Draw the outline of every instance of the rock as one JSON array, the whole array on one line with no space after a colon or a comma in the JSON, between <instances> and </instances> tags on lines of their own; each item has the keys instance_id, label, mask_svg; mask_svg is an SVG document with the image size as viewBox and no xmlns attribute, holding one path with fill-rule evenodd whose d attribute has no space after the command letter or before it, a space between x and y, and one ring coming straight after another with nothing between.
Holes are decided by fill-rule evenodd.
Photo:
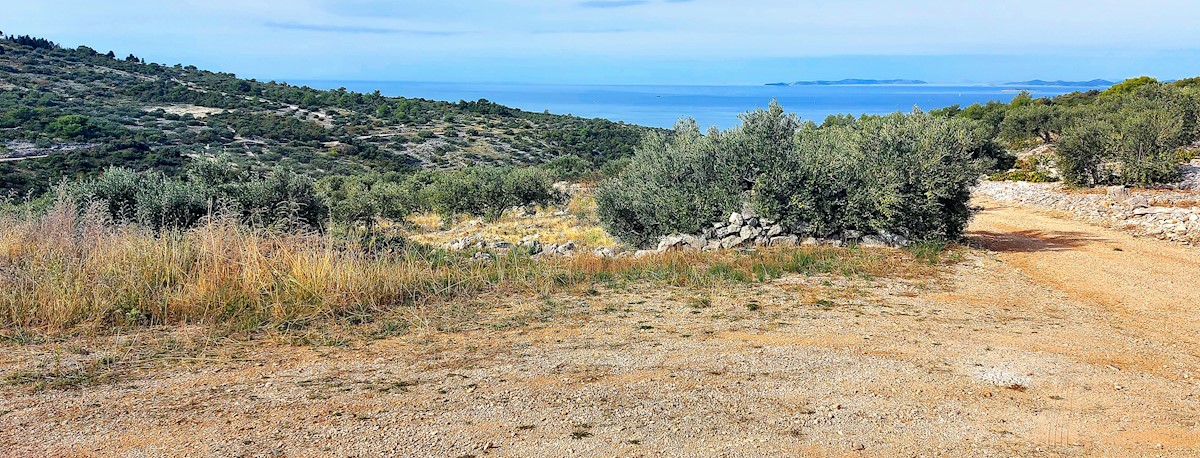
<instances>
[{"instance_id":1,"label":"rock","mask_svg":"<svg viewBox=\"0 0 1200 458\"><path fill-rule=\"evenodd\" d=\"M784 236L775 236L770 238L770 246L785 246L787 247L796 246L798 242L798 237L793 235L788 235Z\"/></svg>"},{"instance_id":2,"label":"rock","mask_svg":"<svg viewBox=\"0 0 1200 458\"><path fill-rule=\"evenodd\" d=\"M593 253L597 256L607 258L611 257L615 257L617 255L617 251L611 248L604 247L596 249Z\"/></svg>"},{"instance_id":3,"label":"rock","mask_svg":"<svg viewBox=\"0 0 1200 458\"><path fill-rule=\"evenodd\" d=\"M778 236L784 233L784 229L781 225L775 224L770 226L767 230L766 235L768 237L773 237Z\"/></svg>"},{"instance_id":4,"label":"rock","mask_svg":"<svg viewBox=\"0 0 1200 458\"><path fill-rule=\"evenodd\" d=\"M862 237L860 242L860 246L865 247L875 248L886 247L890 245L883 237L876 235L867 235Z\"/></svg>"},{"instance_id":5,"label":"rock","mask_svg":"<svg viewBox=\"0 0 1200 458\"><path fill-rule=\"evenodd\" d=\"M1128 198L1125 203L1128 208L1134 209L1148 207L1150 206L1148 199L1143 196L1137 195Z\"/></svg>"},{"instance_id":6,"label":"rock","mask_svg":"<svg viewBox=\"0 0 1200 458\"><path fill-rule=\"evenodd\" d=\"M1130 198L1130 194L1128 190L1125 186L1110 186L1106 188L1107 194L1115 200L1119 202L1123 202Z\"/></svg>"},{"instance_id":7,"label":"rock","mask_svg":"<svg viewBox=\"0 0 1200 458\"><path fill-rule=\"evenodd\" d=\"M749 239L757 236L761 233L761 229L759 228L748 226L743 226L739 234L740 237L744 239Z\"/></svg>"},{"instance_id":8,"label":"rock","mask_svg":"<svg viewBox=\"0 0 1200 458\"><path fill-rule=\"evenodd\" d=\"M568 241L558 246L556 251L562 254L569 254L576 249L576 244L572 241Z\"/></svg>"},{"instance_id":9,"label":"rock","mask_svg":"<svg viewBox=\"0 0 1200 458\"><path fill-rule=\"evenodd\" d=\"M731 225L730 226L719 228L721 229L716 230L714 236L717 238L723 238L727 237L731 235L738 234L741 230L741 226Z\"/></svg>"},{"instance_id":10,"label":"rock","mask_svg":"<svg viewBox=\"0 0 1200 458\"><path fill-rule=\"evenodd\" d=\"M490 261L494 259L493 254L486 252L476 252L471 258L478 261Z\"/></svg>"},{"instance_id":11,"label":"rock","mask_svg":"<svg viewBox=\"0 0 1200 458\"><path fill-rule=\"evenodd\" d=\"M672 235L668 236L665 236L661 238L657 246L657 252L664 252L675 248L679 246L683 241L683 237L676 235Z\"/></svg>"},{"instance_id":12,"label":"rock","mask_svg":"<svg viewBox=\"0 0 1200 458\"><path fill-rule=\"evenodd\" d=\"M706 236L702 236L684 235L682 238L682 244L691 249L698 250L703 248L708 244L708 240Z\"/></svg>"},{"instance_id":13,"label":"rock","mask_svg":"<svg viewBox=\"0 0 1200 458\"><path fill-rule=\"evenodd\" d=\"M725 238L721 240L720 247L723 249L729 249L734 248L740 246L747 239L738 235L732 235Z\"/></svg>"},{"instance_id":14,"label":"rock","mask_svg":"<svg viewBox=\"0 0 1200 458\"><path fill-rule=\"evenodd\" d=\"M1166 214L1175 212L1172 208L1160 207L1139 207L1133 209L1131 214L1135 215L1165 214Z\"/></svg>"},{"instance_id":15,"label":"rock","mask_svg":"<svg viewBox=\"0 0 1200 458\"><path fill-rule=\"evenodd\" d=\"M745 225L755 228L759 228L760 224L759 218L755 217L746 217L743 215L745 221Z\"/></svg>"},{"instance_id":16,"label":"rock","mask_svg":"<svg viewBox=\"0 0 1200 458\"><path fill-rule=\"evenodd\" d=\"M804 246L811 246L820 245L821 241L818 239L814 237L806 237L800 244Z\"/></svg>"},{"instance_id":17,"label":"rock","mask_svg":"<svg viewBox=\"0 0 1200 458\"><path fill-rule=\"evenodd\" d=\"M520 246L527 249L531 254L535 254L539 253L543 251L543 247L541 243L537 240L530 240L530 241L521 242Z\"/></svg>"},{"instance_id":18,"label":"rock","mask_svg":"<svg viewBox=\"0 0 1200 458\"><path fill-rule=\"evenodd\" d=\"M730 214L728 219L729 225L739 227L743 225L744 221L743 217L739 212L734 212Z\"/></svg>"},{"instance_id":19,"label":"rock","mask_svg":"<svg viewBox=\"0 0 1200 458\"><path fill-rule=\"evenodd\" d=\"M510 249L514 246L512 243L505 241L497 241L489 244L490 248L504 250Z\"/></svg>"},{"instance_id":20,"label":"rock","mask_svg":"<svg viewBox=\"0 0 1200 458\"><path fill-rule=\"evenodd\" d=\"M843 231L842 238L845 240L855 240L861 238L863 234L859 231L853 230L847 230Z\"/></svg>"},{"instance_id":21,"label":"rock","mask_svg":"<svg viewBox=\"0 0 1200 458\"><path fill-rule=\"evenodd\" d=\"M655 250L637 250L633 255L634 258L642 258L644 257L653 255L657 253Z\"/></svg>"}]
</instances>

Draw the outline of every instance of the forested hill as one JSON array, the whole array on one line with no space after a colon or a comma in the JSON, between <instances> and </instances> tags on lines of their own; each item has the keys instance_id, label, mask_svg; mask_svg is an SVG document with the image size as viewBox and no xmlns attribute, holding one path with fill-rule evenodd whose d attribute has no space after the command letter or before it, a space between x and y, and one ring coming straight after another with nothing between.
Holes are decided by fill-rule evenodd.
<instances>
[{"instance_id":1,"label":"forested hill","mask_svg":"<svg viewBox=\"0 0 1200 458\"><path fill-rule=\"evenodd\" d=\"M313 176L398 171L419 167L444 169L473 165L534 164L565 155L579 156L597 164L629 155L648 128L603 120L522 111L485 101L451 103L335 90L318 90L281 83L241 79L232 74L204 71L193 66L152 64L133 55L121 57L82 46L71 50L41 38L6 36L0 44L0 193L40 192L62 179L96 174L111 165L175 173L192 157L227 153L257 169L282 165Z\"/></svg>"}]
</instances>

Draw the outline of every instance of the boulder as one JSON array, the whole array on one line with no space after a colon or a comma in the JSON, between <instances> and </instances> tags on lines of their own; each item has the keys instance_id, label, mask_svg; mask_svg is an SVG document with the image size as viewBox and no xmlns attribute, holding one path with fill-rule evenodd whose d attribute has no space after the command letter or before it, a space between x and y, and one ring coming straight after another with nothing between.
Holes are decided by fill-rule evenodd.
<instances>
[{"instance_id":1,"label":"boulder","mask_svg":"<svg viewBox=\"0 0 1200 458\"><path fill-rule=\"evenodd\" d=\"M777 224L772 224L774 225L769 226L766 232L766 237L775 237L780 235L784 233L784 229L781 225Z\"/></svg>"}]
</instances>

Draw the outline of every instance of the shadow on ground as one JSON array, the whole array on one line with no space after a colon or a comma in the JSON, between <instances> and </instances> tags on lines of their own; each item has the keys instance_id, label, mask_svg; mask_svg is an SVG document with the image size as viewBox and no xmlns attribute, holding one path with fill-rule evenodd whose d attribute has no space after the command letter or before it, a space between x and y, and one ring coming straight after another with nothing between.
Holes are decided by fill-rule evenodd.
<instances>
[{"instance_id":1,"label":"shadow on ground","mask_svg":"<svg viewBox=\"0 0 1200 458\"><path fill-rule=\"evenodd\" d=\"M967 238L975 245L992 251L1003 252L1028 252L1061 251L1068 250L1088 244L1109 241L1088 233L1071 231L1047 231L1025 230L1010 232L980 231L972 231L967 234Z\"/></svg>"}]
</instances>

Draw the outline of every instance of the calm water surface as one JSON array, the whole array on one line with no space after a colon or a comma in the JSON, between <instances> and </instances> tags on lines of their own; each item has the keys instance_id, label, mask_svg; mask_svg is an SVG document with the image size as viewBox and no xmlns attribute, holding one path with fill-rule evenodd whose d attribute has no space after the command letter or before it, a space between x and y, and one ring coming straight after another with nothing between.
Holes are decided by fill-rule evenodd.
<instances>
[{"instance_id":1,"label":"calm water surface","mask_svg":"<svg viewBox=\"0 0 1200 458\"><path fill-rule=\"evenodd\" d=\"M778 100L786 110L818 123L831 114L883 114L910 110L915 106L928 110L958 104L962 106L993 100L1008 102L1022 89L1029 89L1037 98L1093 89L1086 87L1041 87L1029 88L988 85L934 85L790 86L635 86L445 83L365 81L296 81L292 83L323 89L335 89L339 87L361 92L381 91L384 95L450 101L487 99L497 103L530 111L548 111L552 113L603 118L648 126L669 127L682 117L694 117L701 126L731 127L737 123L737 114L759 107L765 107L773 99Z\"/></svg>"}]
</instances>

